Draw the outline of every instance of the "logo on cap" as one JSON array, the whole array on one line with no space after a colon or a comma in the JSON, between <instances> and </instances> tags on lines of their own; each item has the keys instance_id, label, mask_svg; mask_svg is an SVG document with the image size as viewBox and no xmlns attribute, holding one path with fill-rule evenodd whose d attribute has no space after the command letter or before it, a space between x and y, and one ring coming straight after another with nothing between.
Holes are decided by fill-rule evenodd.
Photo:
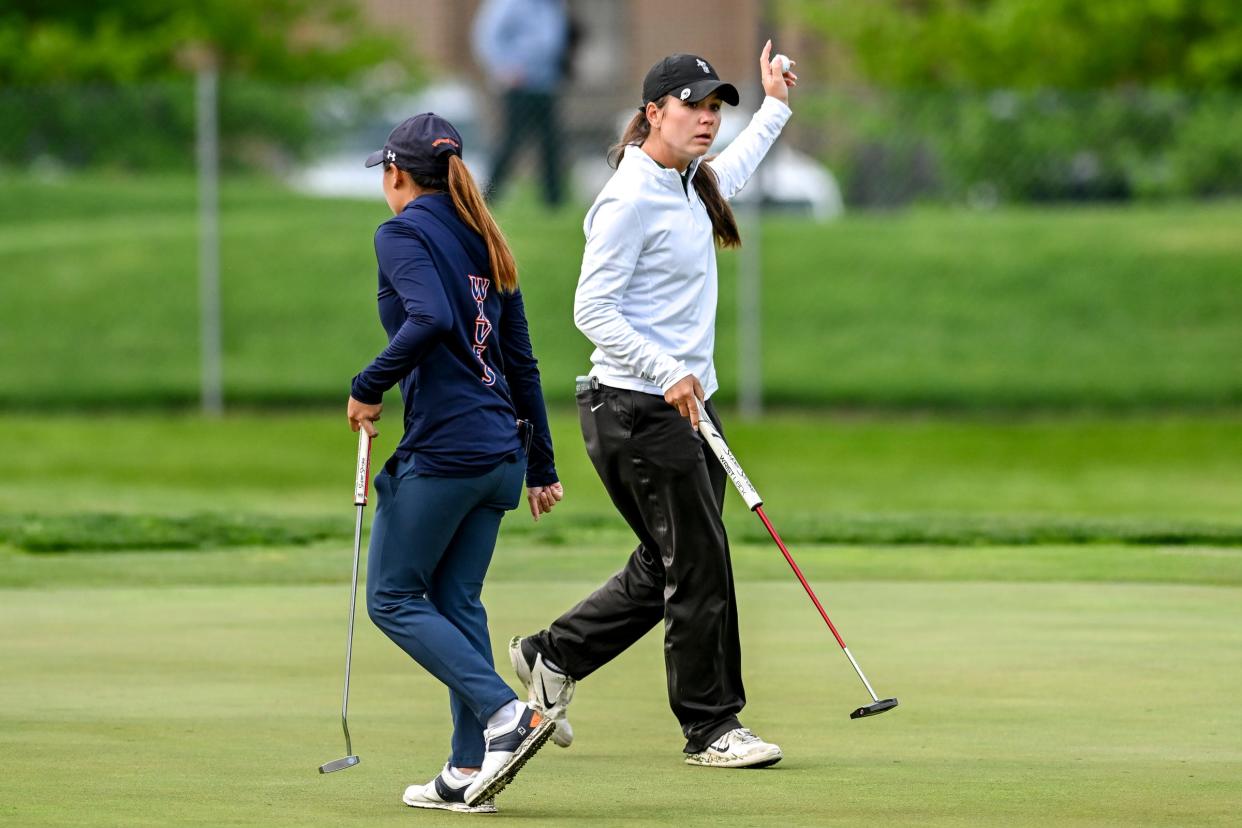
<instances>
[{"instance_id":1,"label":"logo on cap","mask_svg":"<svg viewBox=\"0 0 1242 828\"><path fill-rule=\"evenodd\" d=\"M710 68L708 64L702 59L696 59L697 65L702 69L705 74L710 74Z\"/></svg>"},{"instance_id":2,"label":"logo on cap","mask_svg":"<svg viewBox=\"0 0 1242 828\"><path fill-rule=\"evenodd\" d=\"M386 157L389 162L395 162L397 156L396 156L395 152L391 150L386 150Z\"/></svg>"},{"instance_id":3,"label":"logo on cap","mask_svg":"<svg viewBox=\"0 0 1242 828\"><path fill-rule=\"evenodd\" d=\"M679 98L684 101L688 99L691 93L691 90L688 86L681 91Z\"/></svg>"}]
</instances>

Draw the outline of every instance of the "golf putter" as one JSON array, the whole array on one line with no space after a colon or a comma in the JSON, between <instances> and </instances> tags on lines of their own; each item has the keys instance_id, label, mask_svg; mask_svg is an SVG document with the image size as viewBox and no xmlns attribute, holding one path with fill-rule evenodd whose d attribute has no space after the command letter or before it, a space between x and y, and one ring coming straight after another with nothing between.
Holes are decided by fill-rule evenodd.
<instances>
[{"instance_id":1,"label":"golf putter","mask_svg":"<svg viewBox=\"0 0 1242 828\"><path fill-rule=\"evenodd\" d=\"M352 650L362 528L364 511L368 496L371 439L364 427L359 432L354 498L356 513L351 591L341 717L341 722L346 744L346 756L319 766L319 773L324 774L356 766L361 759L353 753L347 718Z\"/></svg>"},{"instance_id":2,"label":"golf putter","mask_svg":"<svg viewBox=\"0 0 1242 828\"><path fill-rule=\"evenodd\" d=\"M898 706L898 700L894 698L879 699L874 690L801 571L762 509L763 501L719 432L708 416L702 401L696 400L700 419L699 432L717 458L748 507L758 515L830 630L874 702L856 709L850 715L851 720L879 714Z\"/></svg>"}]
</instances>

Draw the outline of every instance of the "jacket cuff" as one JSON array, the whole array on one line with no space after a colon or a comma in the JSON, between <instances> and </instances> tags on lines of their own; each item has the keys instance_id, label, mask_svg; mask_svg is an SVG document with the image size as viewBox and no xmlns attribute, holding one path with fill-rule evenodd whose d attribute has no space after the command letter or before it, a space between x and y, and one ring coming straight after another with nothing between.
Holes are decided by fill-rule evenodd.
<instances>
[{"instance_id":1,"label":"jacket cuff","mask_svg":"<svg viewBox=\"0 0 1242 828\"><path fill-rule=\"evenodd\" d=\"M692 374L692 371L687 367L685 363L679 361L676 369L671 372L660 385L662 391L666 392L674 385L682 379Z\"/></svg>"},{"instance_id":2,"label":"jacket cuff","mask_svg":"<svg viewBox=\"0 0 1242 828\"><path fill-rule=\"evenodd\" d=\"M792 110L788 104L775 97L770 96L766 96L760 107L760 111L766 110L772 115L780 118L782 125L789 120L792 114Z\"/></svg>"},{"instance_id":3,"label":"jacket cuff","mask_svg":"<svg viewBox=\"0 0 1242 828\"><path fill-rule=\"evenodd\" d=\"M528 488L538 486L547 486L559 482L559 478L554 467L550 470L537 472L528 470L526 477L526 484Z\"/></svg>"},{"instance_id":4,"label":"jacket cuff","mask_svg":"<svg viewBox=\"0 0 1242 828\"><path fill-rule=\"evenodd\" d=\"M382 403L383 399L383 392L377 392L367 386L363 379L363 374L360 373L352 379L350 396L359 402L370 405L374 405Z\"/></svg>"}]
</instances>

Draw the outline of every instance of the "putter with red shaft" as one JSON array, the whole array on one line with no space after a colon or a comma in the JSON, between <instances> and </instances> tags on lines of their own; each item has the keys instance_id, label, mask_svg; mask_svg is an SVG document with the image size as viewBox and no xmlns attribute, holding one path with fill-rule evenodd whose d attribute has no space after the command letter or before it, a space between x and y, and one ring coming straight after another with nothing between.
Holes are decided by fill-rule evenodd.
<instances>
[{"instance_id":1,"label":"putter with red shaft","mask_svg":"<svg viewBox=\"0 0 1242 828\"><path fill-rule=\"evenodd\" d=\"M360 429L359 433L354 498L354 502L357 507L350 604L341 719L345 739L347 755L343 758L329 762L319 767L320 774L328 773L355 766L360 762L359 756L353 755L347 719L351 662L361 539L364 510L367 502L368 492L371 439L365 429Z\"/></svg>"},{"instance_id":2,"label":"putter with red shaft","mask_svg":"<svg viewBox=\"0 0 1242 828\"><path fill-rule=\"evenodd\" d=\"M822 617L873 700L872 704L857 708L849 715L853 719L875 715L899 706L896 698L879 699L798 566L762 509L763 501L720 434L708 416L702 403L698 401L699 429L700 433L719 461L748 507L758 515Z\"/></svg>"}]
</instances>

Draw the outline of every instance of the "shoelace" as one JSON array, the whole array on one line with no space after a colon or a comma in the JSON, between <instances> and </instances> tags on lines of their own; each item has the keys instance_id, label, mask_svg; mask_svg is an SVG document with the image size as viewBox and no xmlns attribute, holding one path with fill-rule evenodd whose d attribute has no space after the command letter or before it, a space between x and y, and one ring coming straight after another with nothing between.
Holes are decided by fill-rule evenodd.
<instances>
[{"instance_id":1,"label":"shoelace","mask_svg":"<svg viewBox=\"0 0 1242 828\"><path fill-rule=\"evenodd\" d=\"M748 744L763 741L747 728L738 728L726 734L710 747L721 752L727 751L729 745L730 735L735 742L741 744Z\"/></svg>"}]
</instances>

